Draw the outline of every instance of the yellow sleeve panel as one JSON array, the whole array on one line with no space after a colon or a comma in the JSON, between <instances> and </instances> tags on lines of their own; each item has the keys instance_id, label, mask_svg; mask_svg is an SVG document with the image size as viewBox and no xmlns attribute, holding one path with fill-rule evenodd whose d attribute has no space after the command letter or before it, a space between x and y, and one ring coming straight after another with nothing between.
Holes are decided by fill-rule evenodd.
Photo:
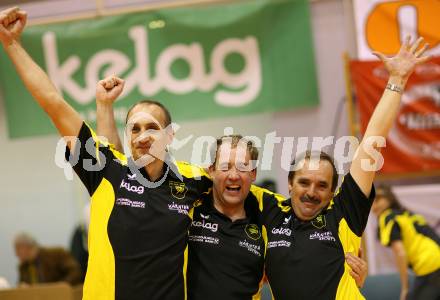
<instances>
[{"instance_id":1,"label":"yellow sleeve panel","mask_svg":"<svg viewBox=\"0 0 440 300\"><path fill-rule=\"evenodd\" d=\"M83 300L115 300L115 263L113 250L107 234L107 225L115 202L112 184L104 178L91 199L91 211L88 240L89 258L88 263L88 267L83 290Z\"/></svg>"},{"instance_id":2,"label":"yellow sleeve panel","mask_svg":"<svg viewBox=\"0 0 440 300\"><path fill-rule=\"evenodd\" d=\"M361 293L354 280L349 273L351 269L345 261L344 266L344 271L343 275L340 280L338 287L336 296L336 300L344 300L348 299L353 300L358 300L365 299ZM344 218L342 218L339 224L339 230L338 235L341 243L345 254L349 252L356 254L359 252L361 240L362 239L352 232Z\"/></svg>"}]
</instances>

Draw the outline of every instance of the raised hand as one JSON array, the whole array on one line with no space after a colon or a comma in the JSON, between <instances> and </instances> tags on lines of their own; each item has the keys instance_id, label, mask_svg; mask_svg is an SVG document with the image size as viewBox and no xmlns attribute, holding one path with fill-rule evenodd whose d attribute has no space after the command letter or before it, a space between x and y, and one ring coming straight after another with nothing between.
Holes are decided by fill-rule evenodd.
<instances>
[{"instance_id":1,"label":"raised hand","mask_svg":"<svg viewBox=\"0 0 440 300\"><path fill-rule=\"evenodd\" d=\"M102 103L108 104L112 104L118 97L122 92L124 87L125 81L115 76L110 76L98 82L96 90L96 101Z\"/></svg>"},{"instance_id":2,"label":"raised hand","mask_svg":"<svg viewBox=\"0 0 440 300\"><path fill-rule=\"evenodd\" d=\"M27 13L21 10L17 7L13 7L0 12L0 40L3 46L7 46L11 44L14 40L18 40L25 26L27 19Z\"/></svg>"},{"instance_id":3,"label":"raised hand","mask_svg":"<svg viewBox=\"0 0 440 300\"><path fill-rule=\"evenodd\" d=\"M430 59L430 56L422 56L424 52L428 49L429 45L425 44L420 48L424 40L421 36L416 42L412 43L410 36L407 36L405 41L402 45L397 55L393 57L388 58L383 54L379 52L373 52L373 54L383 61L384 64L391 77L398 77L402 79L402 84L405 84L407 80L414 70L416 66L425 62Z\"/></svg>"}]
</instances>

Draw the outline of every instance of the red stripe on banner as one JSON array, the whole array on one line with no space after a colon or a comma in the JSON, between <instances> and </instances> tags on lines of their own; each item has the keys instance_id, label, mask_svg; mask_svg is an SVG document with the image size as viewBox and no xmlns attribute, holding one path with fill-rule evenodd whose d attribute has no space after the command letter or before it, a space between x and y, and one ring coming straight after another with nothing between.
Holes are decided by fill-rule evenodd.
<instances>
[{"instance_id":1,"label":"red stripe on banner","mask_svg":"<svg viewBox=\"0 0 440 300\"><path fill-rule=\"evenodd\" d=\"M387 146L382 152L385 162L380 173L396 175L400 174L440 170L440 57L433 57L428 63L418 66L409 81L403 95L399 113L387 139ZM386 86L388 75L382 63L377 61L350 61L350 70L356 97L356 100L362 133L365 132L368 121Z\"/></svg>"}]
</instances>

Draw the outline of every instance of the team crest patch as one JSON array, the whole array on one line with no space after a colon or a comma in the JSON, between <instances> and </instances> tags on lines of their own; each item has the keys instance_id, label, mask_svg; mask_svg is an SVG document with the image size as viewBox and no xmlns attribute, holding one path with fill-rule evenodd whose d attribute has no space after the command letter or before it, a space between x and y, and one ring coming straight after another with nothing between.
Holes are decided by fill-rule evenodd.
<instances>
[{"instance_id":1,"label":"team crest patch","mask_svg":"<svg viewBox=\"0 0 440 300\"><path fill-rule=\"evenodd\" d=\"M318 215L311 223L313 226L319 229L321 229L325 227L326 225L326 221L325 216L321 215Z\"/></svg>"},{"instance_id":2,"label":"team crest patch","mask_svg":"<svg viewBox=\"0 0 440 300\"><path fill-rule=\"evenodd\" d=\"M245 231L247 235L250 239L257 240L261 238L261 232L259 228L256 224L248 224L245 229Z\"/></svg>"},{"instance_id":3,"label":"team crest patch","mask_svg":"<svg viewBox=\"0 0 440 300\"><path fill-rule=\"evenodd\" d=\"M185 184L186 183L180 182L170 181L169 184L171 191L172 196L178 199L183 199L185 196L188 189Z\"/></svg>"}]
</instances>

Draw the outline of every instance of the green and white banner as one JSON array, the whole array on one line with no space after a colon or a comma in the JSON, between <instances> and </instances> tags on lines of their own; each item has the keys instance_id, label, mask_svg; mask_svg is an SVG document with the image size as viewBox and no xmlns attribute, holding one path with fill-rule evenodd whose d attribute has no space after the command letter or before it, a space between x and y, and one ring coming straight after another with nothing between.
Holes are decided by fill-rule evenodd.
<instances>
[{"instance_id":1,"label":"green and white banner","mask_svg":"<svg viewBox=\"0 0 440 300\"><path fill-rule=\"evenodd\" d=\"M47 25L31 26L23 32L22 43L39 65L45 70L66 99L93 125L95 118L95 84L104 77L115 74L127 80L124 92L115 105L115 113L119 126L123 125L127 109L136 102L143 99L153 99L164 103L170 110L175 121L229 116L318 105L318 94L311 31L309 5L307 0L256 0L221 4L169 9ZM1 50L0 61L1 90L5 101L10 138L54 133L55 129L43 112L31 98L5 54Z\"/></svg>"}]
</instances>

